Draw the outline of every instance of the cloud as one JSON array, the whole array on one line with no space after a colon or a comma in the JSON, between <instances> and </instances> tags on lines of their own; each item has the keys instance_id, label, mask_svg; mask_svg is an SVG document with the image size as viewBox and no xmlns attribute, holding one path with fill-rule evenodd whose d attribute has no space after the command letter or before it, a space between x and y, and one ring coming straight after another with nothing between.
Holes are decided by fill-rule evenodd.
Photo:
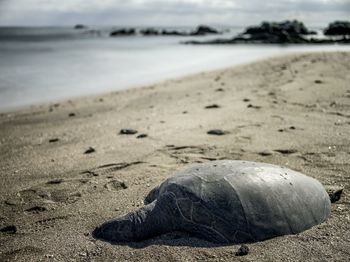
<instances>
[{"instance_id":1,"label":"cloud","mask_svg":"<svg viewBox=\"0 0 350 262\"><path fill-rule=\"evenodd\" d=\"M231 25L238 24L243 25L256 23L262 20L279 20L289 18L298 18L314 24L326 23L336 19L345 19L350 17L350 0L312 0L308 1L296 0L248 0L244 1L234 0L118 0L6 0L0 0L0 24L62 25L70 25L74 23L81 23L101 25L144 25L191 25L199 23L218 24L226 24Z\"/></svg>"}]
</instances>

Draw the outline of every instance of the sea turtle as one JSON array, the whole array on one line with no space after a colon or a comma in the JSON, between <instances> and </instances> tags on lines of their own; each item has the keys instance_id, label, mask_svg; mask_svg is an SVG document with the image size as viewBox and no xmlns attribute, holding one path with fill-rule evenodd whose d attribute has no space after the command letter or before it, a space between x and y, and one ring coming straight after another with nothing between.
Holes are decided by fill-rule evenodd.
<instances>
[{"instance_id":1,"label":"sea turtle","mask_svg":"<svg viewBox=\"0 0 350 262\"><path fill-rule=\"evenodd\" d=\"M314 179L295 171L282 167L270 164L242 161L223 160L193 165L169 178L149 193L145 200L145 206L122 217L110 220L95 229L93 234L96 238L111 242L127 242L144 240L165 233L175 231L186 232L193 236L217 243L232 243L253 242L283 235L299 233L326 220L330 213L330 202L329 197L321 183Z\"/></svg>"}]
</instances>

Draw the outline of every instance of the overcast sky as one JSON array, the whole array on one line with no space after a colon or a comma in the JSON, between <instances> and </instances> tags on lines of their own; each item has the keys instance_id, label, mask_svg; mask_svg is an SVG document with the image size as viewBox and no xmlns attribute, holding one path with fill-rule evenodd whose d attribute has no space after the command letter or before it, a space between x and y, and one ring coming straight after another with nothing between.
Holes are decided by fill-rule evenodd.
<instances>
[{"instance_id":1,"label":"overcast sky","mask_svg":"<svg viewBox=\"0 0 350 262\"><path fill-rule=\"evenodd\" d=\"M287 19L299 19L312 26L323 26L334 20L350 20L350 0L250 0L0 0L0 25L73 25L79 23L90 25L145 25L149 26L154 25L164 26L175 25L195 25L199 24L220 25L249 25L259 23L263 20L276 21Z\"/></svg>"}]
</instances>

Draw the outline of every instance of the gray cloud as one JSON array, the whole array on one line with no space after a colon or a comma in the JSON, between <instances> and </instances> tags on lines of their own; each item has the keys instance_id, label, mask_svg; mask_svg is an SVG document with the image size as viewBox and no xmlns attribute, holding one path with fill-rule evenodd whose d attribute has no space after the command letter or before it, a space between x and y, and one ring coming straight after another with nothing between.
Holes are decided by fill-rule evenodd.
<instances>
[{"instance_id":1,"label":"gray cloud","mask_svg":"<svg viewBox=\"0 0 350 262\"><path fill-rule=\"evenodd\" d=\"M0 25L70 25L76 23L83 23L95 25L191 25L200 23L238 25L256 24L262 20L276 20L297 18L314 25L323 25L335 19L350 19L350 0L312 0L308 1L296 0L249 0L243 1L233 0L120 0L22 0L0 0Z\"/></svg>"}]
</instances>

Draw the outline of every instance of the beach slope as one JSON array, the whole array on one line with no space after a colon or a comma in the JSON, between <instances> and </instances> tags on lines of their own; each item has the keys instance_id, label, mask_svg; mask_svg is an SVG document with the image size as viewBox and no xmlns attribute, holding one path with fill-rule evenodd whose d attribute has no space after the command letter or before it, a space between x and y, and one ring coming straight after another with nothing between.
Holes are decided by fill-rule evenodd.
<instances>
[{"instance_id":1,"label":"beach slope","mask_svg":"<svg viewBox=\"0 0 350 262\"><path fill-rule=\"evenodd\" d=\"M350 197L349 193L350 185L350 52L298 54L274 58L242 66L170 80L152 86L34 107L0 115L0 191L0 261L233 261L348 261L350 257ZM249 244L250 253L242 259L234 255L239 245L216 246L204 241L175 233L128 245L113 245L93 239L91 233L96 226L110 218L122 215L143 205L143 200L147 193L175 171L193 163L205 162L219 159L238 159L264 162L286 166L316 178L328 188L345 188L340 200L332 205L331 217L327 222L297 235L280 237L262 242ZM120 134L121 129L131 129L139 131L135 134ZM210 135L207 131L220 129L223 135Z\"/></svg>"}]
</instances>

